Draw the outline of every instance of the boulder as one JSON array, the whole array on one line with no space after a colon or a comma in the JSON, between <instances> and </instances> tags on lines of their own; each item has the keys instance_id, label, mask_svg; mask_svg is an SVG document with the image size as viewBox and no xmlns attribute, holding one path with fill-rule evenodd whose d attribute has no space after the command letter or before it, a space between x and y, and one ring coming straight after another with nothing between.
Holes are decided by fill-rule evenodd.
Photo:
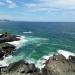
<instances>
[{"instance_id":1,"label":"boulder","mask_svg":"<svg viewBox=\"0 0 75 75\"><path fill-rule=\"evenodd\" d=\"M42 70L42 74L45 75L43 74L50 75L75 75L75 63L73 63L68 60L62 55L55 55L51 57L50 57L45 66Z\"/></svg>"},{"instance_id":2,"label":"boulder","mask_svg":"<svg viewBox=\"0 0 75 75\"><path fill-rule=\"evenodd\" d=\"M0 43L8 42L17 41L21 39L16 37L18 36L12 35L11 35L6 32L7 33L5 33L1 35L0 36Z\"/></svg>"},{"instance_id":3,"label":"boulder","mask_svg":"<svg viewBox=\"0 0 75 75\"><path fill-rule=\"evenodd\" d=\"M75 63L75 56L69 56L69 60L74 63Z\"/></svg>"},{"instance_id":4,"label":"boulder","mask_svg":"<svg viewBox=\"0 0 75 75\"><path fill-rule=\"evenodd\" d=\"M4 54L4 52L2 52L1 48L0 51L0 59L3 58Z\"/></svg>"},{"instance_id":5,"label":"boulder","mask_svg":"<svg viewBox=\"0 0 75 75\"><path fill-rule=\"evenodd\" d=\"M0 47L4 53L7 54L11 53L15 48L15 46L8 43L3 43L3 45L2 43Z\"/></svg>"},{"instance_id":6,"label":"boulder","mask_svg":"<svg viewBox=\"0 0 75 75\"><path fill-rule=\"evenodd\" d=\"M10 54L10 53L14 51L16 47L15 46L8 43L1 43L0 46L0 52L2 55L1 56Z\"/></svg>"},{"instance_id":7,"label":"boulder","mask_svg":"<svg viewBox=\"0 0 75 75\"><path fill-rule=\"evenodd\" d=\"M40 70L41 69L39 69L33 64L32 63L30 64L23 60L17 61L19 62L12 63L7 67L5 67L1 68L1 75L75 75L75 63L73 62L71 62L71 58L74 62L75 57L74 59L74 56L70 56L70 59L66 59L63 55L55 55L51 57L47 60L47 63L45 63L45 67Z\"/></svg>"},{"instance_id":8,"label":"boulder","mask_svg":"<svg viewBox=\"0 0 75 75\"><path fill-rule=\"evenodd\" d=\"M1 73L5 75L41 75L40 72L41 71L37 68L36 68L34 64L30 64L24 61L25 60L19 60L21 61L10 64L8 67L5 68L2 68Z\"/></svg>"}]
</instances>

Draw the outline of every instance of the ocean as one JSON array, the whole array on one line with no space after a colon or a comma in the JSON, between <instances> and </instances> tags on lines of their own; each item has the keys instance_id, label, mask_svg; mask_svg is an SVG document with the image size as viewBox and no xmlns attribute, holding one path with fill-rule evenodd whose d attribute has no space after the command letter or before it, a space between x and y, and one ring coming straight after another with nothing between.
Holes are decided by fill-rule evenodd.
<instances>
[{"instance_id":1,"label":"ocean","mask_svg":"<svg viewBox=\"0 0 75 75\"><path fill-rule=\"evenodd\" d=\"M25 60L30 63L35 63L37 67L41 67L39 68L43 67L43 64L45 61L46 60L51 56L54 54L63 54L67 59L69 55L75 55L75 23L73 22L22 22L16 21L18 22L14 21L1 21L0 24L0 33L2 33L7 32L15 35L19 35L21 36L21 40L19 41L9 42L12 44L16 46L16 50L12 52L12 54L7 57L6 56L4 60L0 60L0 65L4 65L2 66L9 65L11 63L21 60Z\"/></svg>"}]
</instances>

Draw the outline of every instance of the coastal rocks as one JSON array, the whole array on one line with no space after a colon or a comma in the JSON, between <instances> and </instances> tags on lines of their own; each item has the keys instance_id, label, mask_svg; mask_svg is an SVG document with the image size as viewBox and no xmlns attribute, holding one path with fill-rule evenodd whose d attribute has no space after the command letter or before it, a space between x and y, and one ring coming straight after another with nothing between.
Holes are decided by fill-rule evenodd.
<instances>
[{"instance_id":1,"label":"coastal rocks","mask_svg":"<svg viewBox=\"0 0 75 75\"><path fill-rule=\"evenodd\" d=\"M4 53L8 54L12 52L16 47L13 45L7 43L3 43L5 44L2 44L1 50L2 49Z\"/></svg>"},{"instance_id":2,"label":"coastal rocks","mask_svg":"<svg viewBox=\"0 0 75 75\"><path fill-rule=\"evenodd\" d=\"M15 41L21 40L14 35L11 35L6 32L5 33L0 35L0 43L10 42Z\"/></svg>"},{"instance_id":3,"label":"coastal rocks","mask_svg":"<svg viewBox=\"0 0 75 75\"><path fill-rule=\"evenodd\" d=\"M4 52L2 52L1 48L0 51L0 59L3 58L4 54Z\"/></svg>"},{"instance_id":4,"label":"coastal rocks","mask_svg":"<svg viewBox=\"0 0 75 75\"><path fill-rule=\"evenodd\" d=\"M1 69L1 74L4 75L40 75L40 70L37 68L36 68L34 64L30 64L22 60L21 61L10 64L8 67L4 68Z\"/></svg>"},{"instance_id":5,"label":"coastal rocks","mask_svg":"<svg viewBox=\"0 0 75 75\"><path fill-rule=\"evenodd\" d=\"M15 46L8 43L7 42L19 41L20 40L19 36L8 34L6 31L5 33L0 35L0 59L4 57L2 56L7 56L9 54L13 51L14 51L16 47Z\"/></svg>"},{"instance_id":6,"label":"coastal rocks","mask_svg":"<svg viewBox=\"0 0 75 75\"><path fill-rule=\"evenodd\" d=\"M42 70L42 75L75 75L75 63L73 63L68 59L67 59L62 55L55 55L52 57L50 57L45 66Z\"/></svg>"},{"instance_id":7,"label":"coastal rocks","mask_svg":"<svg viewBox=\"0 0 75 75\"><path fill-rule=\"evenodd\" d=\"M69 59L67 59L62 55L55 55L51 57L46 61L45 66L45 67L41 69L41 70L34 65L35 64L30 64L23 60L21 60L17 62L11 64L7 67L1 68L1 75L75 75L75 63L71 61L72 59L71 58L73 58L74 61L74 56L70 56L72 57Z\"/></svg>"},{"instance_id":8,"label":"coastal rocks","mask_svg":"<svg viewBox=\"0 0 75 75\"><path fill-rule=\"evenodd\" d=\"M69 60L74 63L75 63L75 56L69 56Z\"/></svg>"},{"instance_id":9,"label":"coastal rocks","mask_svg":"<svg viewBox=\"0 0 75 75\"><path fill-rule=\"evenodd\" d=\"M11 51L14 51L16 47L15 46L8 43L1 43L0 46L0 58L1 58L5 55L6 56L11 53L13 52Z\"/></svg>"},{"instance_id":10,"label":"coastal rocks","mask_svg":"<svg viewBox=\"0 0 75 75\"><path fill-rule=\"evenodd\" d=\"M44 64L45 65L43 69L42 67L41 70L34 65L36 64L31 63L31 64L23 60L20 60L20 61L9 64L9 66L4 66L0 65L0 75L75 75L75 56L69 56L69 59L66 59L63 55L57 54L59 55L54 55L47 60ZM13 52L11 51L14 51L16 47L15 46L8 43L7 42L17 41L21 39L17 38L19 36L11 35L7 34L9 33L5 33L1 35L0 36L0 60L2 60L4 56L6 56L11 53Z\"/></svg>"}]
</instances>

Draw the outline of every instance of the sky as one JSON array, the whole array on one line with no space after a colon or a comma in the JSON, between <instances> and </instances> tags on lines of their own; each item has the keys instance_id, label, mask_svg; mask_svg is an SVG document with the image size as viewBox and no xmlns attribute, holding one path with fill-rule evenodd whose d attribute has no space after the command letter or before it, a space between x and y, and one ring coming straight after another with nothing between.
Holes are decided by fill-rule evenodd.
<instances>
[{"instance_id":1,"label":"sky","mask_svg":"<svg viewBox=\"0 0 75 75\"><path fill-rule=\"evenodd\" d=\"M0 0L0 19L5 19L19 21L38 21L42 22L40 21L46 22L44 21L49 22L75 22L75 0Z\"/></svg>"}]
</instances>

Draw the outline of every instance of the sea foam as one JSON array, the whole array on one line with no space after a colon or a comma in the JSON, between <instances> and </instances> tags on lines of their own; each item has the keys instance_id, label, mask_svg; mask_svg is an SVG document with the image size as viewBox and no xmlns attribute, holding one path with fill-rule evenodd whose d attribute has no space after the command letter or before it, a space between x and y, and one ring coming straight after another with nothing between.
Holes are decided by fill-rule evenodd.
<instances>
[{"instance_id":1,"label":"sea foam","mask_svg":"<svg viewBox=\"0 0 75 75\"><path fill-rule=\"evenodd\" d=\"M10 63L11 62L7 62L13 58L13 57L14 56L10 55L6 57L5 56L3 60L0 60L0 67L8 66Z\"/></svg>"},{"instance_id":2,"label":"sea foam","mask_svg":"<svg viewBox=\"0 0 75 75\"><path fill-rule=\"evenodd\" d=\"M31 34L33 32L30 31L28 32L22 32L25 34Z\"/></svg>"},{"instance_id":3,"label":"sea foam","mask_svg":"<svg viewBox=\"0 0 75 75\"><path fill-rule=\"evenodd\" d=\"M36 66L37 67L41 69L42 68L44 68L46 61L50 58L48 57L52 57L54 53L54 52L47 55L44 55L43 57L38 60L36 60L32 58L25 59L25 61L27 61L29 63L34 63ZM7 66L11 63L18 61L23 59L23 55L17 56L15 57L11 55L9 55L9 56L4 58L4 60L0 60L0 67L3 66ZM70 55L75 56L75 54L71 52L63 50L57 50L57 53L55 54L61 54L65 56L66 58L67 60ZM19 59L18 60L18 58L19 58Z\"/></svg>"},{"instance_id":4,"label":"sea foam","mask_svg":"<svg viewBox=\"0 0 75 75\"><path fill-rule=\"evenodd\" d=\"M75 54L69 51L63 50L57 50L57 53L54 53L54 52L47 55L45 55L35 63L36 67L41 68L39 69L44 68L46 61L55 54L57 54L55 55L61 54L66 57L67 60L70 55L75 56Z\"/></svg>"},{"instance_id":5,"label":"sea foam","mask_svg":"<svg viewBox=\"0 0 75 75\"><path fill-rule=\"evenodd\" d=\"M61 50L56 51L60 54L61 54L67 58L65 59L68 59L70 55L75 56L75 53L73 53L69 51Z\"/></svg>"},{"instance_id":6,"label":"sea foam","mask_svg":"<svg viewBox=\"0 0 75 75\"><path fill-rule=\"evenodd\" d=\"M8 43L13 45L16 46L16 50L17 49L21 47L27 42L28 42L28 41L25 36L20 36L20 40L18 41L8 42Z\"/></svg>"}]
</instances>

